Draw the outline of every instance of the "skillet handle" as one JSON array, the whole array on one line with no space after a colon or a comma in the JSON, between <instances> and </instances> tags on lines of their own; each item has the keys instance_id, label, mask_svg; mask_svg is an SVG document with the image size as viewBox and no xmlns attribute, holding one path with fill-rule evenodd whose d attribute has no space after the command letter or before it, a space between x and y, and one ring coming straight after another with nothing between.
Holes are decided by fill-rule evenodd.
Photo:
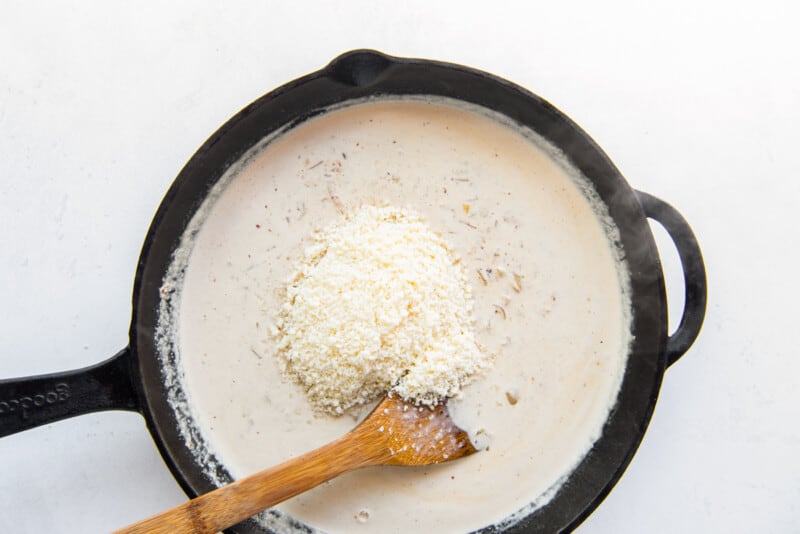
<instances>
[{"instance_id":1,"label":"skillet handle","mask_svg":"<svg viewBox=\"0 0 800 534\"><path fill-rule=\"evenodd\" d=\"M698 336L705 316L707 300L707 283L704 263L698 243L689 225L680 213L669 204L647 193L637 191L637 195L647 217L655 220L663 226L676 246L679 255L684 276L685 294L685 303L682 317L676 332L668 338L666 354L667 368L676 362L690 347Z\"/></svg>"},{"instance_id":2,"label":"skillet handle","mask_svg":"<svg viewBox=\"0 0 800 534\"><path fill-rule=\"evenodd\" d=\"M139 411L139 404L131 373L131 349L127 347L104 362L80 369L38 376L0 380L0 437L71 417L103 410L124 410Z\"/></svg>"}]
</instances>

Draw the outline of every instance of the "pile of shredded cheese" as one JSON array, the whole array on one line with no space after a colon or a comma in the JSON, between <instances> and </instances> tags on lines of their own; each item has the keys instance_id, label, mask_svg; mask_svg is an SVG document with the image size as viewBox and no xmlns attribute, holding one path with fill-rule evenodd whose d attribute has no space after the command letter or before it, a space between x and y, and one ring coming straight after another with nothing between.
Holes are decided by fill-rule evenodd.
<instances>
[{"instance_id":1,"label":"pile of shredded cheese","mask_svg":"<svg viewBox=\"0 0 800 534\"><path fill-rule=\"evenodd\" d=\"M287 284L285 301L278 314L274 332L278 347L277 355L285 373L303 386L314 408L333 414L340 414L352 406L369 402L390 391L418 404L434 405L458 392L475 374L489 365L490 358L481 351L474 339L471 290L463 270L442 239L429 230L422 217L410 210L391 207L364 206L315 234L300 265Z\"/></svg>"}]
</instances>

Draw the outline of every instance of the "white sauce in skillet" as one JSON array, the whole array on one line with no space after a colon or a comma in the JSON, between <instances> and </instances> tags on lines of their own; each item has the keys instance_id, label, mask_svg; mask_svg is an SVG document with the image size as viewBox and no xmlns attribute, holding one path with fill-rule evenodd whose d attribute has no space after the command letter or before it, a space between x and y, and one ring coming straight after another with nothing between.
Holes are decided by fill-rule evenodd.
<instances>
[{"instance_id":1,"label":"white sauce in skillet","mask_svg":"<svg viewBox=\"0 0 800 534\"><path fill-rule=\"evenodd\" d=\"M408 207L423 215L432 230L440 232L462 259L474 291L477 341L496 356L492 369L465 388L461 398L448 403L454 418L485 450L465 459L428 468L371 468L348 474L278 506L283 513L327 532L464 532L516 518L545 503L598 437L621 383L631 335L627 273L612 244L616 234L592 192L545 142L477 108L469 111L448 101L374 101L329 112L271 140L230 171L192 224L200 230L193 241L185 243L164 286L175 294L173 310L165 310L159 335L174 337L180 372L166 379L186 394L173 398L176 408L193 416L184 423L188 443L198 451L198 461L208 461L209 451L236 477L245 476L326 443L350 430L362 413L335 417L315 413L297 384L281 377L269 328L281 301L281 287L302 255L313 229L335 220L339 207L353 208L365 204ZM291 522L263 513L262 520L283 532ZM204 437L202 445L188 435L192 427ZM177 274L186 263L185 277Z\"/></svg>"}]
</instances>

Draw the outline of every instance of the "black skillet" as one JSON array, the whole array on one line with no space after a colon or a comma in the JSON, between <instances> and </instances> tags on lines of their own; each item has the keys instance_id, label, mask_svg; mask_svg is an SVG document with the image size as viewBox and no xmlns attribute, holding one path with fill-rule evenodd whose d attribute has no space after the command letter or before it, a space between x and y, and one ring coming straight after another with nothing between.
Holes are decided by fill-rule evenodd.
<instances>
[{"instance_id":1,"label":"black skillet","mask_svg":"<svg viewBox=\"0 0 800 534\"><path fill-rule=\"evenodd\" d=\"M394 58L372 51L352 51L341 56L321 70L284 85L247 106L212 135L181 171L158 209L144 243L135 278L129 345L107 361L87 368L48 375L0 381L0 437L72 416L103 410L132 410L141 413L168 467L190 497L214 489L185 444L177 425L177 416L168 403L161 362L154 343L163 278L190 219L219 178L249 149L278 128L299 124L335 104L371 96L436 95L461 100L494 110L540 134L559 149L592 183L618 228L631 276L634 340L618 399L605 424L601 437L549 503L508 528L507 532L566 532L575 528L595 509L615 484L634 455L649 422L666 368L680 358L697 337L706 311L706 277L701 253L689 226L675 209L653 196L633 190L603 152L584 131L546 101L517 86L486 73L456 65L423 60ZM667 306L662 268L647 218L663 224L678 249L685 279L685 308L678 330L670 337L667 328ZM263 532L254 521L248 521L234 527L231 532ZM221 478L231 479L222 467Z\"/></svg>"}]
</instances>

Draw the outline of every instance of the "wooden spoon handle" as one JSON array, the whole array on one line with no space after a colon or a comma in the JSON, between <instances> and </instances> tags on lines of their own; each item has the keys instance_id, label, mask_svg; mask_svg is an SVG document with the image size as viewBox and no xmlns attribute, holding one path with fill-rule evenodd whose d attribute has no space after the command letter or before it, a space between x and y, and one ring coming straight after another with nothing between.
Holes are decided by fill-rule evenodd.
<instances>
[{"instance_id":1,"label":"wooden spoon handle","mask_svg":"<svg viewBox=\"0 0 800 534\"><path fill-rule=\"evenodd\" d=\"M215 533L252 516L280 502L305 491L350 470L375 463L374 456L360 453L352 433L310 452L235 482L117 531L117 534L171 533L180 534Z\"/></svg>"}]
</instances>

